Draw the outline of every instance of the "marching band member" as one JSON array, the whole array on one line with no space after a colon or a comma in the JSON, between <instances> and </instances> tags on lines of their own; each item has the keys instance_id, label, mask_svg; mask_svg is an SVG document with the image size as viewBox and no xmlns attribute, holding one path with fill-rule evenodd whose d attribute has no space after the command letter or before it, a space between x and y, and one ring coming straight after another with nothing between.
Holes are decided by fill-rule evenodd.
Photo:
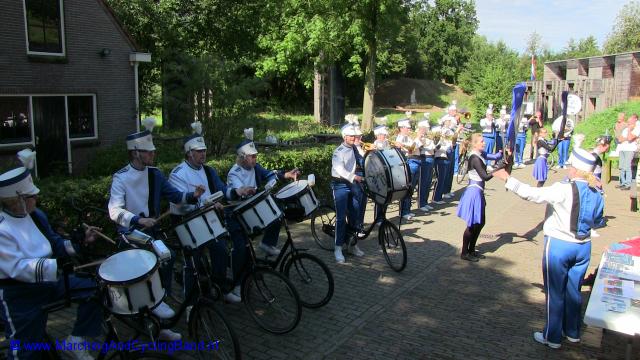
<instances>
[{"instance_id":1,"label":"marching band member","mask_svg":"<svg viewBox=\"0 0 640 360\"><path fill-rule=\"evenodd\" d=\"M554 209L545 221L543 229L545 235L544 239L543 272L547 319L543 332L534 332L534 340L555 349L560 348L563 337L574 343L580 341L581 315L581 303L582 299L580 288L590 260L591 250L590 231L600 220L604 203L602 194L595 188L596 180L592 172L596 161L595 157L585 149L574 148L569 159L567 173L570 181L555 183L548 187L534 188L517 180L502 169L492 175L506 181L505 187L522 198L537 203L549 203Z\"/></svg>"},{"instance_id":2,"label":"marching band member","mask_svg":"<svg viewBox=\"0 0 640 360\"><path fill-rule=\"evenodd\" d=\"M186 137L183 142L184 156L185 160L173 169L169 177L169 181L177 190L186 192L196 184L204 184L204 191L197 205L170 203L171 213L175 223L179 222L183 216L192 212L205 205L205 200L218 191L222 191L227 200L237 201L242 197L253 195L255 191L253 187L229 188L220 178L215 169L205 164L207 147L202 134L202 123L197 121L191 124L194 131L192 135ZM225 218L226 229L230 232L230 237L233 242L232 259L233 279L235 279L235 290L224 294L224 298L228 303L241 303L239 279L246 257L246 237L240 225L231 214L231 209L227 210ZM213 262L213 277L218 280L225 280L229 259L226 241L219 239L207 243ZM193 262L186 261L184 265L184 281L185 297L187 291L192 288L194 280ZM216 204L220 211L223 206ZM199 256L195 252L194 257Z\"/></svg>"},{"instance_id":3,"label":"marching band member","mask_svg":"<svg viewBox=\"0 0 640 360\"><path fill-rule=\"evenodd\" d=\"M531 116L529 120L529 127L531 131L530 157L530 159L534 159L537 154L537 144L538 140L539 130L544 127L544 123L542 115L542 112L538 110L539 111L535 111L535 115Z\"/></svg>"},{"instance_id":4,"label":"marching band member","mask_svg":"<svg viewBox=\"0 0 640 360\"><path fill-rule=\"evenodd\" d=\"M515 153L514 168L525 168L524 159L524 152L526 145L527 130L529 122L525 119L521 119L523 120L519 123L516 136ZM509 115L506 116L509 117Z\"/></svg>"},{"instance_id":5,"label":"marching band member","mask_svg":"<svg viewBox=\"0 0 640 360\"><path fill-rule=\"evenodd\" d=\"M572 119L567 117L566 122L564 134L560 134L560 140L557 146L558 148L558 163L557 168L566 168L565 163L568 158L570 144L571 142L571 138L574 127L574 123ZM555 134L559 133L563 116L557 117L552 124L552 129Z\"/></svg>"},{"instance_id":6,"label":"marching band member","mask_svg":"<svg viewBox=\"0 0 640 360\"><path fill-rule=\"evenodd\" d=\"M416 215L410 212L412 196L418 179L418 172L420 168L420 164L419 149L416 149L416 142L410 135L411 126L409 118L405 118L400 120L398 123L399 133L396 139L396 146L401 149L404 154L407 158L407 165L410 171L411 185L410 191L407 194L402 200L401 203L400 216L406 221L412 220Z\"/></svg>"},{"instance_id":7,"label":"marching band member","mask_svg":"<svg viewBox=\"0 0 640 360\"><path fill-rule=\"evenodd\" d=\"M34 184L28 168L19 167L0 175L0 248L2 249L0 259L0 319L4 322L5 335L12 345L7 354L7 359L41 359L41 353L27 349L23 346L13 347L14 340L24 343L34 343L44 341L47 322L47 312L42 310L43 305L65 298L64 278L58 275L69 257L76 255L82 248L68 240L63 238L53 230L44 212L36 207L37 197L40 191ZM81 344L85 343L85 337L99 337L102 332L103 313L101 304L93 298L93 291L84 291L75 295L87 299L78 305L75 323L70 335L65 340L67 344L80 345L77 350L67 353L74 359L90 360L94 358L85 350L81 350ZM69 275L69 285L71 289L91 288L97 286L93 280ZM91 227L82 234L76 233L76 239L86 244L95 241L95 228Z\"/></svg>"},{"instance_id":8,"label":"marching band member","mask_svg":"<svg viewBox=\"0 0 640 360\"><path fill-rule=\"evenodd\" d=\"M438 120L438 124L439 126L443 126L445 122L445 121L449 120L450 121L449 126L453 127L457 127L457 120L455 116L457 113L457 101L453 100L451 104L447 109L447 113Z\"/></svg>"},{"instance_id":9,"label":"marching band member","mask_svg":"<svg viewBox=\"0 0 640 360\"><path fill-rule=\"evenodd\" d=\"M253 141L253 128L244 129L244 134L246 139L236 146L236 162L229 171L227 178L227 187L233 189L237 189L249 187L256 189L273 181L288 179L296 180L301 173L296 167L288 172L281 170L268 170L257 163L257 158L258 152ZM276 247L281 226L281 221L277 220L264 229L264 236L258 248L268 255L275 256L279 255L280 250Z\"/></svg>"},{"instance_id":10,"label":"marching band member","mask_svg":"<svg viewBox=\"0 0 640 360\"><path fill-rule=\"evenodd\" d=\"M480 120L480 126L482 130L482 135L484 138L485 147L484 151L487 153L493 153L495 148L496 134L496 125L493 116L493 104L489 104L489 106L486 111L486 117ZM490 171L491 169L490 165L489 167Z\"/></svg>"},{"instance_id":11,"label":"marching band member","mask_svg":"<svg viewBox=\"0 0 640 360\"><path fill-rule=\"evenodd\" d=\"M538 156L535 162L533 170L533 176L538 182L536 187L542 187L547 180L548 170L547 159L550 153L555 150L557 144L555 140L546 141L546 137L548 133L546 128L540 128L538 132L538 139L537 146Z\"/></svg>"},{"instance_id":12,"label":"marching band member","mask_svg":"<svg viewBox=\"0 0 640 360\"><path fill-rule=\"evenodd\" d=\"M448 177L448 173L450 164L448 154L452 146L452 143L450 139L450 129L446 120L442 127L433 128L432 131L441 133L440 139L435 148L435 165L437 169L437 182L433 202L435 204L444 204L443 198L444 192L446 186L445 182Z\"/></svg>"},{"instance_id":13,"label":"marching band member","mask_svg":"<svg viewBox=\"0 0 640 360\"><path fill-rule=\"evenodd\" d=\"M453 99L451 105L447 109L447 114L442 117L438 120L438 125L443 126L448 120L448 127L453 130L457 129L460 122L460 115L457 111L457 101ZM459 153L459 143L457 142L452 144L451 155L452 153L452 158L450 159L451 167L449 170L451 173L451 182L453 179L453 174L457 173L458 169Z\"/></svg>"},{"instance_id":14,"label":"marching band member","mask_svg":"<svg viewBox=\"0 0 640 360\"><path fill-rule=\"evenodd\" d=\"M432 181L434 162L435 142L426 136L430 128L429 120L429 113L425 113L425 119L417 124L417 131L416 142L419 148L421 161L420 168L420 178L418 195L419 203L419 209L426 213L434 208L428 205L428 199Z\"/></svg>"},{"instance_id":15,"label":"marching band member","mask_svg":"<svg viewBox=\"0 0 640 360\"><path fill-rule=\"evenodd\" d=\"M473 133L466 147L470 149L470 155L468 158L468 167L469 183L464 192L460 200L457 210L457 216L466 221L467 227L464 232L463 237L463 243L460 258L464 260L475 262L484 257L475 250L475 246L480 233L485 224L485 214L486 202L484 194L485 182L491 179L492 175L487 173L487 161L484 154L485 145L483 136L479 133ZM500 156L491 159L498 159Z\"/></svg>"},{"instance_id":16,"label":"marching band member","mask_svg":"<svg viewBox=\"0 0 640 360\"><path fill-rule=\"evenodd\" d=\"M380 125L373 129L374 134L376 138L373 144L374 144L375 148L379 150L382 150L390 148L390 143L388 139L387 140L388 134L388 130L386 126L384 125Z\"/></svg>"},{"instance_id":17,"label":"marching band member","mask_svg":"<svg viewBox=\"0 0 640 360\"><path fill-rule=\"evenodd\" d=\"M508 124L507 117L506 109L506 105L502 105L500 112L500 116L495 120L496 131L495 135L496 145L495 152L503 150L504 146L504 136L506 132L506 125Z\"/></svg>"},{"instance_id":18,"label":"marching band member","mask_svg":"<svg viewBox=\"0 0 640 360\"><path fill-rule=\"evenodd\" d=\"M347 226L351 227L357 221L358 211L354 206L355 203L353 198L356 194L352 193L352 183L361 183L364 179L360 176L356 174L356 164L360 155L354 147L355 138L357 133L355 128L352 123L348 123L341 128L343 143L337 147L332 156L332 167L331 172L332 178L331 187L333 191L333 195L336 213L335 238L335 246L334 255L337 263L344 263L345 259L342 253L342 246L347 238ZM364 256L364 251L363 253L355 243L351 252L358 256ZM357 230L352 228L350 232L354 232Z\"/></svg>"},{"instance_id":19,"label":"marching band member","mask_svg":"<svg viewBox=\"0 0 640 360\"><path fill-rule=\"evenodd\" d=\"M358 210L358 215L353 226L357 231L357 236L363 235L364 222L364 218L366 210L367 200L366 194L361 183L352 183L352 190L354 194L353 198L354 202L354 208ZM362 136L363 134L360 128L357 115L350 114L345 117L345 119L354 126L355 132L355 137L354 146L360 155L356 164L356 174L359 176L364 177L364 159L365 151L362 145Z\"/></svg>"},{"instance_id":20,"label":"marching band member","mask_svg":"<svg viewBox=\"0 0 640 360\"><path fill-rule=\"evenodd\" d=\"M197 184L193 192L181 192L168 182L160 170L152 166L155 158L155 147L152 140L151 132L155 124L155 119L147 118L142 122L147 130L129 135L126 139L126 143L129 157L129 164L114 174L111 187L108 207L111 220L116 223L119 232L126 232L133 228L148 232L155 237L156 217L160 215L160 209L161 197L175 203L196 203L204 191L203 185ZM167 294L171 294L174 257L173 253L170 261L161 267L160 272L163 286ZM175 313L164 301L151 311L158 317L165 319L173 317ZM167 340L179 340L181 335L164 328L160 333L160 338Z\"/></svg>"}]
</instances>

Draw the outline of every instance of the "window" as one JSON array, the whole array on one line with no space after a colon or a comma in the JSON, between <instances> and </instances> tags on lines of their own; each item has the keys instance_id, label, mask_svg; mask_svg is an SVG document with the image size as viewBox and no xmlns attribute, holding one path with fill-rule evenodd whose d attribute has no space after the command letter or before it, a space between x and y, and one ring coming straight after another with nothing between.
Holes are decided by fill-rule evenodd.
<instances>
[{"instance_id":1,"label":"window","mask_svg":"<svg viewBox=\"0 0 640 360\"><path fill-rule=\"evenodd\" d=\"M69 135L70 139L87 138L92 138L96 136L95 128L94 97L90 95L85 96L68 96L67 100Z\"/></svg>"},{"instance_id":2,"label":"window","mask_svg":"<svg viewBox=\"0 0 640 360\"><path fill-rule=\"evenodd\" d=\"M0 144L12 144L29 143L32 141L31 134L31 122L29 108L29 97L25 96L15 97L4 97L0 96Z\"/></svg>"},{"instance_id":3,"label":"window","mask_svg":"<svg viewBox=\"0 0 640 360\"><path fill-rule=\"evenodd\" d=\"M62 0L24 0L24 5L28 53L33 54L56 55L64 55L65 51L63 30L64 28Z\"/></svg>"}]
</instances>

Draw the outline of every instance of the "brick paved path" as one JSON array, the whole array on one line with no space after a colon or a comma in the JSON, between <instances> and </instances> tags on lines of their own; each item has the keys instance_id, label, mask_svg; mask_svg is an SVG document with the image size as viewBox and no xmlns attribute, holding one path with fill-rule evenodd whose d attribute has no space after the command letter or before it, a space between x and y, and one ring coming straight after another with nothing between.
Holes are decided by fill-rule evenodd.
<instances>
[{"instance_id":1,"label":"brick paved path","mask_svg":"<svg viewBox=\"0 0 640 360\"><path fill-rule=\"evenodd\" d=\"M624 339L609 332L603 335L600 329L586 327L582 343L577 345L564 343L561 350L552 350L533 341L532 332L542 329L544 318L544 298L541 273L542 235L541 230L545 207L524 201L504 190L501 182L494 180L487 185L487 223L479 240L478 249L488 257L478 263L462 262L458 257L464 223L455 216L455 207L463 188L457 187L457 199L402 227L409 254L407 269L401 273L395 273L388 268L376 243L377 231L363 242L364 258L347 258L347 265L336 265L331 252L320 250L311 240L308 221L293 227L296 240L326 262L333 272L336 287L333 299L326 307L315 310L304 309L300 325L292 333L278 336L269 334L257 328L240 305L220 305L227 318L233 322L240 337L244 358L253 359L554 359L617 359L623 357ZM602 236L593 240L592 269L597 264L603 249L607 244L638 234L638 215L628 211L628 194L615 189L612 183L607 186L606 213L609 217L609 226L599 231ZM63 338L71 328L71 311L53 314L50 320L50 332L54 337ZM533 183L530 166L515 171L514 175L522 180ZM550 181L559 180L563 174L551 172ZM397 222L397 207L390 210ZM584 288L585 301L588 296L588 288ZM188 358L190 354L182 353L179 357Z\"/></svg>"}]
</instances>

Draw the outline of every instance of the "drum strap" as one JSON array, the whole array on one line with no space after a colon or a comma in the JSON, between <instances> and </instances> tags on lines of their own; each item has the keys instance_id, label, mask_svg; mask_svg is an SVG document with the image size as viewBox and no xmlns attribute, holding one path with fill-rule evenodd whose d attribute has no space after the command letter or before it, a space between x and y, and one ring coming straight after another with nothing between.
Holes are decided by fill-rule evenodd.
<instances>
[{"instance_id":1,"label":"drum strap","mask_svg":"<svg viewBox=\"0 0 640 360\"><path fill-rule=\"evenodd\" d=\"M156 203L156 191L157 183L155 173L152 169L148 169L148 183L149 187L148 202L148 209L149 213L148 217L155 217L160 214L156 214L156 205L160 205Z\"/></svg>"},{"instance_id":2,"label":"drum strap","mask_svg":"<svg viewBox=\"0 0 640 360\"><path fill-rule=\"evenodd\" d=\"M146 281L147 286L149 293L150 298L153 303L157 302L156 301L155 297L153 293L152 281Z\"/></svg>"},{"instance_id":3,"label":"drum strap","mask_svg":"<svg viewBox=\"0 0 640 360\"><path fill-rule=\"evenodd\" d=\"M205 173L210 193L213 194L220 190L216 188L215 183L213 178L212 169L208 166L204 166Z\"/></svg>"}]
</instances>

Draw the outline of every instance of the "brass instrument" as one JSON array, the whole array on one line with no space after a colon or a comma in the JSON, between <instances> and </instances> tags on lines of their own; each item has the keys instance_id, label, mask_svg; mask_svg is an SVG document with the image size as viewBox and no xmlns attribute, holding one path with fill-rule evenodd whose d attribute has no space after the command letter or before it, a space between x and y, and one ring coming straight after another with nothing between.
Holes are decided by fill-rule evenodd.
<instances>
[{"instance_id":1,"label":"brass instrument","mask_svg":"<svg viewBox=\"0 0 640 360\"><path fill-rule=\"evenodd\" d=\"M468 111L466 112L462 112L463 117L467 120L471 119L472 115L472 113Z\"/></svg>"},{"instance_id":2,"label":"brass instrument","mask_svg":"<svg viewBox=\"0 0 640 360\"><path fill-rule=\"evenodd\" d=\"M367 152L372 151L377 149L375 145L373 143L361 142L361 146L364 151Z\"/></svg>"}]
</instances>

